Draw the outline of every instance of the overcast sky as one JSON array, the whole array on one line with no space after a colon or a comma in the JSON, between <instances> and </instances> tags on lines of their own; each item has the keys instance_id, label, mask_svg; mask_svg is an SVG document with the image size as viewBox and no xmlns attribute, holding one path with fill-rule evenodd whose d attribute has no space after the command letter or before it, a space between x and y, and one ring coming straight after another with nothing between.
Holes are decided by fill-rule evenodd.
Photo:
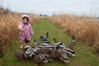
<instances>
[{"instance_id":1,"label":"overcast sky","mask_svg":"<svg viewBox=\"0 0 99 66\"><path fill-rule=\"evenodd\" d=\"M81 15L85 14L98 15L99 15L99 0L1 0L0 3L1 5L1 1L4 8L8 8L12 10L12 11L21 12L26 12L26 13L30 12L38 14L46 14L50 15L54 13L58 14L63 13L68 13L83 14Z\"/></svg>"}]
</instances>

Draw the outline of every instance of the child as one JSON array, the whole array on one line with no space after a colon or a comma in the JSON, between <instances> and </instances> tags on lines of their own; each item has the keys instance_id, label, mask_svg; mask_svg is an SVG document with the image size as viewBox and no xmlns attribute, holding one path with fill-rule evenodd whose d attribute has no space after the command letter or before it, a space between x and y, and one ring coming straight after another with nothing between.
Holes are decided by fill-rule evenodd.
<instances>
[{"instance_id":1,"label":"child","mask_svg":"<svg viewBox=\"0 0 99 66\"><path fill-rule=\"evenodd\" d=\"M28 44L31 39L31 35L33 35L33 31L30 23L29 24L30 18L28 15L23 15L22 18L22 22L20 22L20 24L18 26L20 39L20 44L21 42L20 48L23 48L24 44L25 41L26 45L27 47L28 45Z\"/></svg>"}]
</instances>

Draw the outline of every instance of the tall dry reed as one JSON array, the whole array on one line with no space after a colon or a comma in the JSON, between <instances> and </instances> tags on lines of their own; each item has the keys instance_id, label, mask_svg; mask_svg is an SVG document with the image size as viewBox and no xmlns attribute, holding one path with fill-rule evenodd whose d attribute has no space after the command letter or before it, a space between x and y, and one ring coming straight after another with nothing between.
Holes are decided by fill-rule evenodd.
<instances>
[{"instance_id":1,"label":"tall dry reed","mask_svg":"<svg viewBox=\"0 0 99 66\"><path fill-rule=\"evenodd\" d=\"M98 21L94 18L88 18L84 16L79 16L64 14L60 15L54 15L50 17L50 21L54 24L62 29L63 29L64 32L71 36L73 35L77 38L75 39L81 42L83 42L83 44L88 44L90 46L94 47L95 50L99 52L99 21Z\"/></svg>"}]
</instances>

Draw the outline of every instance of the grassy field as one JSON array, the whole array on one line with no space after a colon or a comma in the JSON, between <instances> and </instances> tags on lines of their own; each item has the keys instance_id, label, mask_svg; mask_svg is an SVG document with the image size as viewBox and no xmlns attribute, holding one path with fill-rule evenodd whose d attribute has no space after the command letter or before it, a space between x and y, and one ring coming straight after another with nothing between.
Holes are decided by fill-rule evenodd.
<instances>
[{"instance_id":1,"label":"grassy field","mask_svg":"<svg viewBox=\"0 0 99 66\"><path fill-rule=\"evenodd\" d=\"M93 55L90 48L85 46L84 47L82 43L81 45L77 43L75 45L76 56L77 55L76 57L69 57L69 61L71 61L67 64L65 64L59 61L55 61L50 63L45 64L45 66L99 66L98 56ZM52 43L54 41L51 39L56 38L60 41L62 41L66 43L67 45L69 42L69 41L71 38L64 33L63 33L61 29L58 28L52 24L46 19L47 20L41 20L32 25L33 27L34 33L35 33L33 37L32 35L32 39L36 39L39 40L39 36L46 33L47 32L49 32L50 36L49 34L49 39ZM13 55L14 51L19 49L19 44L20 46L19 41L19 39L18 38L15 40L10 44L9 45L4 51L4 57L2 62L3 62L1 66L34 66L34 62L32 60L28 60L20 61ZM34 46L33 45L33 43L31 39L30 45Z\"/></svg>"}]
</instances>

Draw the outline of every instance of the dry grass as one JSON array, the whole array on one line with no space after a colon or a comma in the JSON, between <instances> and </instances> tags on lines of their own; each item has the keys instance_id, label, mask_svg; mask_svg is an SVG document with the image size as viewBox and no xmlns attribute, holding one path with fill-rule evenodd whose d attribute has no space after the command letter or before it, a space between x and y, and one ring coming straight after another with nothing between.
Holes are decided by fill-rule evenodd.
<instances>
[{"instance_id":1,"label":"dry grass","mask_svg":"<svg viewBox=\"0 0 99 66\"><path fill-rule=\"evenodd\" d=\"M99 27L99 21L96 21L95 18L88 18L84 16L79 16L64 14L60 15L54 15L50 17L50 21L54 24L62 29L63 29L63 31L67 33L67 34L71 36L74 35L78 41L83 42L85 43L83 44L88 44L88 45L93 47L95 50L99 52L99 29L98 31Z\"/></svg>"},{"instance_id":2,"label":"dry grass","mask_svg":"<svg viewBox=\"0 0 99 66\"><path fill-rule=\"evenodd\" d=\"M12 12L8 10L6 11L0 10L1 14L0 12L0 48L2 46L6 46L7 45L13 41L13 39L18 37L18 31L17 26L21 20L21 18L22 14ZM31 17L31 21L29 22L33 23L37 20L41 19L40 16L32 14L27 14ZM6 14L3 12L8 12Z\"/></svg>"}]
</instances>

